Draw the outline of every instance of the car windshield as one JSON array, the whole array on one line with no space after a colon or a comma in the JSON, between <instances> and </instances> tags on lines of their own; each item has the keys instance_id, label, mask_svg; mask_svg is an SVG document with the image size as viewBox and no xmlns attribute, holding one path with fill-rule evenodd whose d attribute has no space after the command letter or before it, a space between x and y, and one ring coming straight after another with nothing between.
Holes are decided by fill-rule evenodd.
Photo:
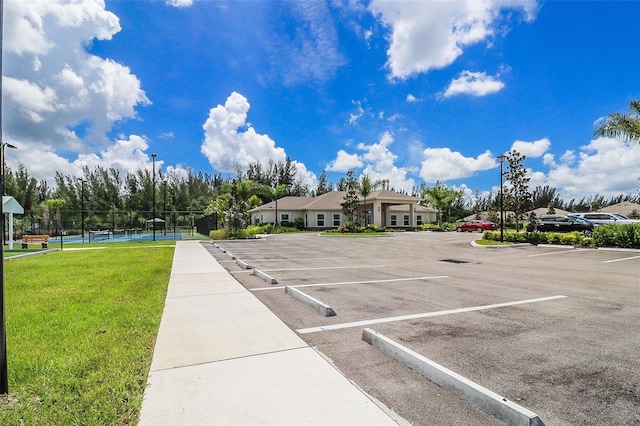
<instances>
[{"instance_id":1,"label":"car windshield","mask_svg":"<svg viewBox=\"0 0 640 426\"><path fill-rule=\"evenodd\" d=\"M582 222L589 222L588 220L581 217L572 215L568 215L569 218L575 221Z\"/></svg>"}]
</instances>

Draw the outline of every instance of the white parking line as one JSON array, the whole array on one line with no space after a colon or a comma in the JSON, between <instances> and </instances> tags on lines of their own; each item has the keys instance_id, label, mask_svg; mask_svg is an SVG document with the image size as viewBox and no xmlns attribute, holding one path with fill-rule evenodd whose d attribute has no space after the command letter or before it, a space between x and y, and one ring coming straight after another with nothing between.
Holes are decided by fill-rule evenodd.
<instances>
[{"instance_id":1,"label":"white parking line","mask_svg":"<svg viewBox=\"0 0 640 426\"><path fill-rule=\"evenodd\" d=\"M527 257L534 257L552 255L567 253L573 253L585 251L589 251L592 249L570 249L572 250L554 252L544 253L535 254L526 256Z\"/></svg>"},{"instance_id":2,"label":"white parking line","mask_svg":"<svg viewBox=\"0 0 640 426\"><path fill-rule=\"evenodd\" d=\"M612 260L604 261L604 263L611 263L623 261L629 260L636 259L640 258L640 256L632 256L634 257L630 257L617 259Z\"/></svg>"},{"instance_id":3,"label":"white parking line","mask_svg":"<svg viewBox=\"0 0 640 426\"><path fill-rule=\"evenodd\" d=\"M294 271L317 270L340 269L347 269L370 268L386 268L389 266L383 265L359 265L355 266L351 266L329 267L306 268L274 269L267 270L265 269L261 271L265 272L289 271Z\"/></svg>"},{"instance_id":4,"label":"white parking line","mask_svg":"<svg viewBox=\"0 0 640 426\"><path fill-rule=\"evenodd\" d=\"M324 283L308 284L294 285L289 287L300 288L304 287L327 286L352 285L359 284L370 284L379 283L396 282L418 280L438 279L443 278L447 278L450 276L424 276L420 277L404 278L391 279L379 280L361 281L339 282L328 282ZM272 287L251 289L251 291L259 291L281 289L285 288L285 286L274 286Z\"/></svg>"},{"instance_id":5,"label":"white parking line","mask_svg":"<svg viewBox=\"0 0 640 426\"><path fill-rule=\"evenodd\" d=\"M472 307L433 312L399 316L354 322L328 325L324 326L301 329L296 330L299 334L304 334L341 329L365 326L375 324L402 321L432 317L485 310L519 305L523 304L534 303L559 299L568 297L561 295L532 299Z\"/></svg>"},{"instance_id":6,"label":"white parking line","mask_svg":"<svg viewBox=\"0 0 640 426\"><path fill-rule=\"evenodd\" d=\"M273 262L292 261L313 260L329 260L344 259L344 257L327 257L323 258L311 257L309 258L293 258L271 259L267 258L263 259L250 259L251 262Z\"/></svg>"}]
</instances>

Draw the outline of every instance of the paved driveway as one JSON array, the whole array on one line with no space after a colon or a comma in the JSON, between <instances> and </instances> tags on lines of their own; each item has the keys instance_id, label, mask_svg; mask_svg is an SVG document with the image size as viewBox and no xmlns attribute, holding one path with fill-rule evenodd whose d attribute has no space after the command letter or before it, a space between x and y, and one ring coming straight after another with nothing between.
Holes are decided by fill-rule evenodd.
<instances>
[{"instance_id":1,"label":"paved driveway","mask_svg":"<svg viewBox=\"0 0 640 426\"><path fill-rule=\"evenodd\" d=\"M310 234L276 235L260 240L218 242L208 250L248 289L311 345L329 357L345 375L413 424L497 424L493 419L382 354L360 339L365 326L537 413L547 425L604 424L640 424L640 252L630 252L525 246L505 248L475 248L469 243L479 235L451 233L402 233L386 237L333 237ZM284 292L284 285L292 286L332 307L338 315L328 318ZM252 274L255 268L279 281L274 286ZM253 267L248 270L240 268L232 256Z\"/></svg>"}]
</instances>

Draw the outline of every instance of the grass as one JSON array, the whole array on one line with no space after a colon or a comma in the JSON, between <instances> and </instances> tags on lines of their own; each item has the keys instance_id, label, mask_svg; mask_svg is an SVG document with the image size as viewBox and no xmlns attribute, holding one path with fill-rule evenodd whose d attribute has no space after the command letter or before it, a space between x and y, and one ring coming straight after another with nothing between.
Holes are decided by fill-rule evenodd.
<instances>
[{"instance_id":1,"label":"grass","mask_svg":"<svg viewBox=\"0 0 640 426\"><path fill-rule=\"evenodd\" d=\"M511 245L514 243L508 242L504 242L489 240L481 239L479 239L474 241L477 245L490 246L500 246Z\"/></svg>"},{"instance_id":2,"label":"grass","mask_svg":"<svg viewBox=\"0 0 640 426\"><path fill-rule=\"evenodd\" d=\"M9 394L0 400L0 425L33 424L98 424L121 425L137 423L169 279L173 247L144 248L146 244L126 244L108 243L100 250L59 251L5 262L5 285Z\"/></svg>"}]
</instances>

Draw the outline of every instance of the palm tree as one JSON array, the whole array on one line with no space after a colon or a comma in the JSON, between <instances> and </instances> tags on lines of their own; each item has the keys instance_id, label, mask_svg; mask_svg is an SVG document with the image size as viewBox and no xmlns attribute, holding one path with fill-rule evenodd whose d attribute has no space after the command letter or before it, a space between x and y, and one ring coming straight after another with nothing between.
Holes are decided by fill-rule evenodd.
<instances>
[{"instance_id":1,"label":"palm tree","mask_svg":"<svg viewBox=\"0 0 640 426\"><path fill-rule=\"evenodd\" d=\"M421 194L424 201L429 204L438 209L439 213L438 217L439 225L442 228L442 211L450 209L453 202L462 197L464 193L460 190L455 190L447 187L438 180L435 187L424 189Z\"/></svg>"},{"instance_id":2,"label":"palm tree","mask_svg":"<svg viewBox=\"0 0 640 426\"><path fill-rule=\"evenodd\" d=\"M288 188L285 184L280 184L274 187L265 185L263 191L264 189L265 194L275 201L275 221L274 226L278 226L278 199L283 197L289 193Z\"/></svg>"},{"instance_id":3,"label":"palm tree","mask_svg":"<svg viewBox=\"0 0 640 426\"><path fill-rule=\"evenodd\" d=\"M615 138L619 138L630 141L634 141L640 143L640 100L632 100L630 103L630 108L632 111L630 114L610 113L606 122L598 127L594 132L594 136L602 136Z\"/></svg>"},{"instance_id":4,"label":"palm tree","mask_svg":"<svg viewBox=\"0 0 640 426\"><path fill-rule=\"evenodd\" d=\"M368 225L367 224L366 201L368 195L373 191L377 189L384 182L381 180L372 181L368 174L363 174L359 183L358 184L358 190L359 194L363 197L363 210L364 226Z\"/></svg>"}]
</instances>

